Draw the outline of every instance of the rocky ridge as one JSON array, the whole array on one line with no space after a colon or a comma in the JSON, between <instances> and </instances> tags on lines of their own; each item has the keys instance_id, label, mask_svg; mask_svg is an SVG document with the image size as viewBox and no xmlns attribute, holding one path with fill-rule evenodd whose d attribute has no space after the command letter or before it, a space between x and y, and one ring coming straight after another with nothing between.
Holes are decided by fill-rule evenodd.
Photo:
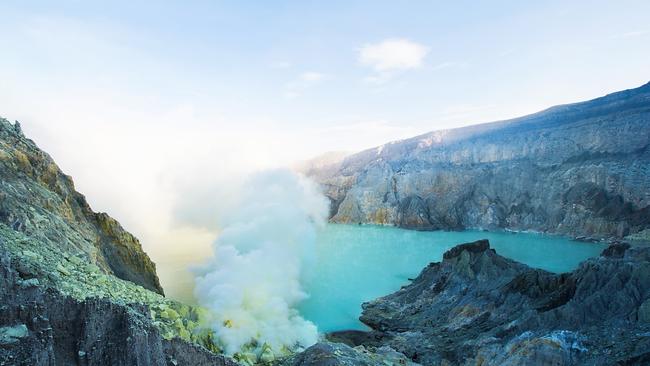
<instances>
[{"instance_id":1,"label":"rocky ridge","mask_svg":"<svg viewBox=\"0 0 650 366\"><path fill-rule=\"evenodd\" d=\"M650 239L650 83L638 88L614 93L591 101L554 107L525 117L449 130L436 131L409 139L390 143L349 156L334 163L303 168L303 172L320 183L332 203L331 221L341 223L367 223L391 225L418 230L454 230L466 228L527 230L601 239Z\"/></svg>"}]
</instances>

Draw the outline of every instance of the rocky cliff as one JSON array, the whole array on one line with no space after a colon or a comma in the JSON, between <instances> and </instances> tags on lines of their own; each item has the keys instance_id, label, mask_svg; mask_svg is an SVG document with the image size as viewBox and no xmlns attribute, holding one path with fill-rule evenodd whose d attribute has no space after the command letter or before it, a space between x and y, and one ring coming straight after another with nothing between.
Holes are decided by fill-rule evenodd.
<instances>
[{"instance_id":1,"label":"rocky cliff","mask_svg":"<svg viewBox=\"0 0 650 366\"><path fill-rule=\"evenodd\" d=\"M177 332L170 332L155 319L162 313L168 319L171 307L166 306L164 299L156 297L134 287L122 289L127 298L119 295L119 284L111 283L110 279L104 278L101 284L90 286L85 293L89 297L81 298L79 293L72 293L47 286L48 281L33 277L25 269L29 264L20 256L15 256L3 237L0 247L0 365L48 366L61 365L140 365L163 366L173 365L222 366L237 366L235 361L214 353L195 343L175 336ZM60 275L65 276L65 272L83 280L83 273L69 267L61 267ZM154 301L165 308L164 313L160 312L160 307L148 308ZM177 316L171 323L176 323L183 317ZM80 286L76 290L80 291L84 288Z\"/></svg>"},{"instance_id":2,"label":"rocky cliff","mask_svg":"<svg viewBox=\"0 0 650 366\"><path fill-rule=\"evenodd\" d=\"M336 163L302 169L306 174L321 183L332 203L331 221L341 223L371 223L395 225L406 228L426 230L471 228L529 230L599 238L620 238L630 235L643 239L650 237L650 108L650 83L638 88L619 92L586 102L559 106L521 118L449 130L436 131L409 139L394 142L349 156Z\"/></svg>"},{"instance_id":3,"label":"rocky cliff","mask_svg":"<svg viewBox=\"0 0 650 366\"><path fill-rule=\"evenodd\" d=\"M107 214L93 212L82 195L75 191L71 178L63 174L50 157L23 135L19 125L0 120L0 365L50 366L59 365L236 365L236 361L219 354L218 342L210 329L201 326L208 315L203 309L193 307L165 298L157 277L154 264L143 251L138 240Z\"/></svg>"},{"instance_id":4,"label":"rocky cliff","mask_svg":"<svg viewBox=\"0 0 650 366\"><path fill-rule=\"evenodd\" d=\"M48 154L39 149L34 142L24 136L18 123L13 124L0 117L0 222L11 228L39 241L58 248L62 251L77 254L85 261L95 264L104 273L111 274L162 294L163 291L155 271L155 265L144 252L138 240L122 228L118 222L106 214L93 212L82 194L75 190L72 179L61 171Z\"/></svg>"},{"instance_id":5,"label":"rocky cliff","mask_svg":"<svg viewBox=\"0 0 650 366\"><path fill-rule=\"evenodd\" d=\"M426 365L556 365L646 365L650 363L650 247L631 247L627 244L615 244L604 250L600 257L587 260L571 273L557 274L531 268L503 257L491 249L487 240L457 246L444 254L442 262L430 264L407 286L392 294L364 304L361 320L373 329L368 332L354 331L338 332L328 336L333 341L348 343L348 347L337 352L322 344L308 349L292 365L320 365L310 360L333 360L327 365L348 365L345 360L352 357L367 361L365 354L404 354L408 361ZM381 361L369 361L362 364L381 365Z\"/></svg>"}]
</instances>

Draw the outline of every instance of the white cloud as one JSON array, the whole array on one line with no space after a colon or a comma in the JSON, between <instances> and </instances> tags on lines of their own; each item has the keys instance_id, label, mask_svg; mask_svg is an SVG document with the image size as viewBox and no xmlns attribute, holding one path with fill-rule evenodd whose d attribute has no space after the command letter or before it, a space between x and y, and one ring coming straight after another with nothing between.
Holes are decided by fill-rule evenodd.
<instances>
[{"instance_id":1,"label":"white cloud","mask_svg":"<svg viewBox=\"0 0 650 366\"><path fill-rule=\"evenodd\" d=\"M367 44L361 47L359 51L359 62L363 65L372 67L376 71L381 73L386 72L419 68L422 64L424 59L429 52L427 47L421 44L405 39L398 39L387 39L379 43L371 44Z\"/></svg>"}]
</instances>

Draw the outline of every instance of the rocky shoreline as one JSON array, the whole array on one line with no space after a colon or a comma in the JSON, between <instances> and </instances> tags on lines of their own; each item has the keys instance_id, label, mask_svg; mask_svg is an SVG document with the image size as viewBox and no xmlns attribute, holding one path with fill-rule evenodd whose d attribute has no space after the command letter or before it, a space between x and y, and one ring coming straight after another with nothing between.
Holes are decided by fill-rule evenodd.
<instances>
[{"instance_id":1,"label":"rocky shoreline","mask_svg":"<svg viewBox=\"0 0 650 366\"><path fill-rule=\"evenodd\" d=\"M392 294L364 304L361 319L372 331L335 332L329 335L330 341L346 344L345 357L359 353L359 364L378 365L383 364L364 361L363 354L380 350L385 353L389 350L405 355L409 361L424 365L644 365L650 363L650 248L615 244L604 250L600 257L587 260L571 273L555 274L529 267L498 255L489 245L487 239L457 246L445 253L442 262L430 264L407 286ZM338 358L336 348L318 345L305 351L292 365L347 364ZM327 363L304 361L313 359L334 361Z\"/></svg>"},{"instance_id":2,"label":"rocky shoreline","mask_svg":"<svg viewBox=\"0 0 650 366\"><path fill-rule=\"evenodd\" d=\"M532 268L500 256L484 240L456 246L444 254L442 262L430 264L408 285L396 292L363 305L362 321L370 327L370 331L342 331L328 334L326 339L288 359L273 361L274 365L612 365L644 365L650 360L650 248L616 244L610 246L597 258L587 260L571 273L555 274ZM91 297L81 300L41 284L38 278L20 272L22 258L14 256L3 239L0 249L0 300L3 305L0 317L0 364L7 365L237 365L237 362L177 336L166 336L157 325L146 302L125 304L108 297Z\"/></svg>"}]
</instances>

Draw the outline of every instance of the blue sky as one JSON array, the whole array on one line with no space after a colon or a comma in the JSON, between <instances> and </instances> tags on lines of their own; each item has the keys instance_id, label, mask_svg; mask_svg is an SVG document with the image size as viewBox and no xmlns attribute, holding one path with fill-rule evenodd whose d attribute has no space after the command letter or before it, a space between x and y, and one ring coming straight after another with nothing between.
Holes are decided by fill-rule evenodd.
<instances>
[{"instance_id":1,"label":"blue sky","mask_svg":"<svg viewBox=\"0 0 650 366\"><path fill-rule=\"evenodd\" d=\"M3 1L0 5L3 30L0 34L0 116L21 121L25 131L56 159L96 208L112 212L144 237L158 238L150 227L173 226L177 203L198 192L213 194L225 176L237 171L286 164L333 150L355 151L429 131L519 116L556 104L584 100L650 81L650 1L252 1L106 1L56 1ZM152 217L147 228L141 222L144 215Z\"/></svg>"},{"instance_id":2,"label":"blue sky","mask_svg":"<svg viewBox=\"0 0 650 366\"><path fill-rule=\"evenodd\" d=\"M119 103L126 108L147 108L146 103L160 103L167 106L192 106L208 121L215 112L227 120L272 129L311 129L358 124L380 123L410 133L516 116L551 105L594 97L615 90L634 86L647 82L650 57L650 4L646 1L553 1L539 2L501 1L480 2L392 1L263 2L219 1L191 2L106 2L102 5L81 1L56 2L19 1L0 4L5 29L0 42L5 51L0 64L11 81L49 91L58 83L75 94L114 89L136 97ZM388 80L373 81L373 68L359 62L359 50L365 45L379 43L387 39L409 40L428 49L419 67L392 72ZM384 142L380 139L325 146L316 149L356 149ZM13 118L12 105L3 105L3 114ZM309 73L321 78L300 79ZM12 92L10 83L3 92Z\"/></svg>"}]
</instances>

